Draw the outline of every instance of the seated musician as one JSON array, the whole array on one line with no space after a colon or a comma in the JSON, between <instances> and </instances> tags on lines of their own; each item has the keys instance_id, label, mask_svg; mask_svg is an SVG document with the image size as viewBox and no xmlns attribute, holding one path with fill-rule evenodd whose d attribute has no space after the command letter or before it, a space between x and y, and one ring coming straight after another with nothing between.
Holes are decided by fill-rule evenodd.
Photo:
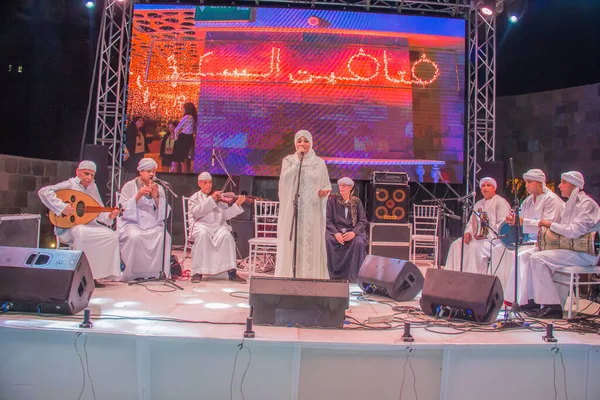
<instances>
[{"instance_id":1,"label":"seated musician","mask_svg":"<svg viewBox=\"0 0 600 400\"><path fill-rule=\"evenodd\" d=\"M90 265L96 287L104 287L99 281L100 279L119 280L121 275L119 249L119 238L118 233L99 223L110 225L120 212L116 210L109 213L102 213L94 220L84 225L77 225L69 229L55 228L55 232L60 241L72 245L74 250L83 250ZM44 187L38 191L38 195L43 204L56 214L72 215L76 212L73 206L58 199L56 195L56 191L68 189L82 192L90 196L100 204L103 204L97 187L94 181L96 170L96 164L91 161L82 161L76 170L76 177L67 180L56 184Z\"/></svg>"},{"instance_id":2,"label":"seated musician","mask_svg":"<svg viewBox=\"0 0 600 400\"><path fill-rule=\"evenodd\" d=\"M557 221L564 210L564 202L559 196L546 187L546 175L541 169L531 169L523 175L528 196L521 205L520 212L520 225L527 240L523 240L524 244L519 247L519 266L535 251L535 242L537 238L538 222L543 219ZM492 269L499 278L504 289L504 298L509 302L514 301L514 250L507 249L505 245L500 242L493 247L491 260L492 264ZM512 212L506 219L507 223L514 225L515 217Z\"/></svg>"},{"instance_id":3,"label":"seated musician","mask_svg":"<svg viewBox=\"0 0 600 400\"><path fill-rule=\"evenodd\" d=\"M500 225L506 218L509 214L511 208L507 201L503 198L496 194L497 184L493 178L485 177L480 180L480 189L484 198L476 203L474 207L474 212L471 216L467 224L464 235L463 272L486 273L487 265L491 251L490 246L491 240L495 237L493 231L497 231ZM463 240L458 239L451 244L445 265L445 269L461 271L461 249ZM479 233L476 228L478 220L481 226L489 225L490 229L486 232L481 228ZM480 221L485 220L484 224Z\"/></svg>"},{"instance_id":4,"label":"seated musician","mask_svg":"<svg viewBox=\"0 0 600 400\"><path fill-rule=\"evenodd\" d=\"M338 182L340 194L331 196L327 201L326 216L326 239L327 261L330 279L346 279L352 282L356 282L359 270L366 256L367 237L365 232L368 225L364 208L359 198L351 195L354 185L354 181L348 177L342 177Z\"/></svg>"},{"instance_id":5,"label":"seated musician","mask_svg":"<svg viewBox=\"0 0 600 400\"><path fill-rule=\"evenodd\" d=\"M196 283L202 281L204 275L216 275L227 271L229 280L240 283L246 283L246 280L238 276L236 272L236 247L231 227L225 222L242 213L242 205L246 199L244 195L239 196L233 205L228 206L223 200L221 191L213 191L212 176L207 172L203 172L198 177L198 185L200 189L189 200L188 214L191 236L194 243L192 247L192 282Z\"/></svg>"},{"instance_id":6,"label":"seated musician","mask_svg":"<svg viewBox=\"0 0 600 400\"><path fill-rule=\"evenodd\" d=\"M566 266L589 266L596 265L599 256L565 249L558 249L548 250L542 249L533 254L521 267L522 280L519 285L526 291L519 298L519 304L527 303L530 299L541 305L541 309L533 311L531 315L537 318L562 318L562 307L565 303L568 293L568 286L555 284L552 277L555 271ZM558 222L554 222L549 219L543 219L537 224L569 239L575 239L592 232L598 231L600 227L600 208L594 200L583 192L584 182L583 174L576 171L562 173L559 187L562 196L568 199Z\"/></svg>"},{"instance_id":7,"label":"seated musician","mask_svg":"<svg viewBox=\"0 0 600 400\"><path fill-rule=\"evenodd\" d=\"M125 265L124 276L125 280L152 278L158 277L163 268L167 277L170 272L171 237L168 233L164 242L164 227L167 203L164 189L154 182L157 167L157 163L151 158L142 158L138 164L139 176L124 184L119 201L124 211L118 221L118 226L120 233L121 257ZM160 262L164 250L164 263Z\"/></svg>"}]
</instances>

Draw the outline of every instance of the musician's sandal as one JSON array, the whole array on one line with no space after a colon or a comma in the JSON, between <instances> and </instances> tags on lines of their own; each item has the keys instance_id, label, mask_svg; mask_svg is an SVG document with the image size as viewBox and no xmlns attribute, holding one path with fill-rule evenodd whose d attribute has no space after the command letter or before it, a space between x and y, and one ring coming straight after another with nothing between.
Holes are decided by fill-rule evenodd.
<instances>
[{"instance_id":1,"label":"musician's sandal","mask_svg":"<svg viewBox=\"0 0 600 400\"><path fill-rule=\"evenodd\" d=\"M94 280L95 289L96 288L104 288L106 285L97 280Z\"/></svg>"},{"instance_id":2,"label":"musician's sandal","mask_svg":"<svg viewBox=\"0 0 600 400\"><path fill-rule=\"evenodd\" d=\"M197 283L201 282L203 277L202 274L197 274L199 273L192 275L191 282L193 283Z\"/></svg>"},{"instance_id":3,"label":"musician's sandal","mask_svg":"<svg viewBox=\"0 0 600 400\"><path fill-rule=\"evenodd\" d=\"M535 302L533 299L530 299L527 304L523 305L520 306L520 309L523 310L538 310L540 309L540 305L536 303Z\"/></svg>"}]
</instances>

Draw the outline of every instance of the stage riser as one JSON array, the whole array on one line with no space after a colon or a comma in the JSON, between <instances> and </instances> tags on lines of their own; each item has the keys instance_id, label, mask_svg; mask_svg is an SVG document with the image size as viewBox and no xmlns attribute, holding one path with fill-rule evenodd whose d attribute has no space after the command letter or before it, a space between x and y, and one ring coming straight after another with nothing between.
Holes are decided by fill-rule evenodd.
<instances>
[{"instance_id":1,"label":"stage riser","mask_svg":"<svg viewBox=\"0 0 600 400\"><path fill-rule=\"evenodd\" d=\"M256 327L257 339L243 342L252 352L252 361L244 382L244 397L249 400L280 399L316 400L327 399L362 400L369 398L388 400L400 398L400 385L406 373L402 398L414 399L412 373L406 364L408 355L402 342L392 345L360 343L360 338L356 344L320 343L311 341L311 330L304 330L302 342L286 340L292 330L286 328ZM193 339L110 334L99 333L96 327L79 337L77 344L85 365L85 352L97 399L227 399L235 356L243 328L231 329L228 339ZM465 346L466 336L457 336L454 345L419 345L418 338L433 335L421 330L414 330L417 343L412 344L411 362L416 378L416 388L420 400L458 400L549 399L553 398L553 353L550 345L539 342L522 345L499 345L494 343ZM16 400L77 398L82 386L82 372L80 360L74 347L77 329L74 323L58 321L48 329L67 329L62 331L0 328L3 361L0 366L0 398ZM600 366L600 352L597 346L559 343L566 369L568 394L571 399L597 400L600 389L600 381L594 377ZM233 384L234 398L241 398L239 390L241 378L248 361L248 351L239 352ZM561 358L556 356L556 382L558 394L564 394ZM264 330L281 329L282 341L273 342L260 339ZM88 378L83 399L92 399L91 384Z\"/></svg>"}]
</instances>

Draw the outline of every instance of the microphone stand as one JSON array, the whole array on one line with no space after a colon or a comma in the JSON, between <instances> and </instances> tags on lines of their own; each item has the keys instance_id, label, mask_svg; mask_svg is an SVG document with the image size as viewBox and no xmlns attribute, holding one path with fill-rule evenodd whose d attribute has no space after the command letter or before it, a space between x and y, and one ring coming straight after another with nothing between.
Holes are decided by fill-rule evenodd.
<instances>
[{"instance_id":1,"label":"microphone stand","mask_svg":"<svg viewBox=\"0 0 600 400\"><path fill-rule=\"evenodd\" d=\"M514 202L513 204L515 217L514 224L515 231L514 266L514 292L511 310L514 314L520 312L520 307L518 303L518 268L518 262L519 250L521 239L521 235L520 206L517 194L514 170L513 159L512 156L509 160L510 164Z\"/></svg>"},{"instance_id":2,"label":"microphone stand","mask_svg":"<svg viewBox=\"0 0 600 400\"><path fill-rule=\"evenodd\" d=\"M293 237L293 255L292 262L293 278L296 278L297 250L297 241L299 201L299 195L301 172L304 157L304 153L302 151L300 154L300 162L297 177L297 182L296 191L294 195L293 206L293 212L292 225L290 230L289 241L292 241Z\"/></svg>"},{"instance_id":3,"label":"microphone stand","mask_svg":"<svg viewBox=\"0 0 600 400\"><path fill-rule=\"evenodd\" d=\"M231 176L229 172L225 166L222 160L221 152L219 147L217 147L217 153L214 154L214 157L219 165L223 170L225 173L227 177L227 179L221 190L222 191L224 192L228 185L231 184L232 188L237 186Z\"/></svg>"},{"instance_id":4,"label":"microphone stand","mask_svg":"<svg viewBox=\"0 0 600 400\"><path fill-rule=\"evenodd\" d=\"M468 220L473 210L468 208L474 208L474 200L471 207L471 203L466 200L469 198L475 196L475 192L464 196L460 196L441 174L438 170L438 176L447 187L456 197L455 199L446 199L446 201L455 200L462 204L462 225L461 246L460 267L460 271L463 272L464 256L464 249L465 245L464 240L465 232L467 228Z\"/></svg>"},{"instance_id":5,"label":"microphone stand","mask_svg":"<svg viewBox=\"0 0 600 400\"><path fill-rule=\"evenodd\" d=\"M167 277L164 270L165 268L166 243L167 229L167 223L169 207L169 203L167 195L167 191L173 198L178 198L178 195L174 193L169 183L155 177L153 181L163 187L165 194L165 211L163 223L164 227L163 232L162 261L162 265L157 278L151 278L139 281L129 282L129 285L133 285L157 281L164 281L164 285L169 285L180 290L184 289L175 283L175 281ZM160 190L159 192L159 204L160 202ZM169 258L169 268L170 266L170 256ZM172 219L172 212L171 217Z\"/></svg>"}]
</instances>

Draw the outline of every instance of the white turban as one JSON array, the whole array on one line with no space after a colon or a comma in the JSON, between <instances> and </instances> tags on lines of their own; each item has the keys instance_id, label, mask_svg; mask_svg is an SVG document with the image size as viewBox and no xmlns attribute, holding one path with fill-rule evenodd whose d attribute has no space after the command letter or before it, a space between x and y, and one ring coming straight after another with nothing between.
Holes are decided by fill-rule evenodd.
<instances>
[{"instance_id":1,"label":"white turban","mask_svg":"<svg viewBox=\"0 0 600 400\"><path fill-rule=\"evenodd\" d=\"M155 169L158 167L157 163L151 158L142 158L138 164L137 170L140 171L145 171Z\"/></svg>"},{"instance_id":2,"label":"white turban","mask_svg":"<svg viewBox=\"0 0 600 400\"><path fill-rule=\"evenodd\" d=\"M207 172L202 172L198 177L198 181L212 180L212 176Z\"/></svg>"},{"instance_id":3,"label":"white turban","mask_svg":"<svg viewBox=\"0 0 600 400\"><path fill-rule=\"evenodd\" d=\"M523 174L523 178L529 180L544 183L546 182L546 176L544 172L540 169L531 169L529 170Z\"/></svg>"},{"instance_id":4,"label":"white turban","mask_svg":"<svg viewBox=\"0 0 600 400\"><path fill-rule=\"evenodd\" d=\"M479 187L481 188L482 185L487 182L488 183L490 183L496 190L497 188L497 183L495 179L490 177L485 177L481 179L480 180Z\"/></svg>"},{"instance_id":5,"label":"white turban","mask_svg":"<svg viewBox=\"0 0 600 400\"><path fill-rule=\"evenodd\" d=\"M574 185L580 189L583 189L585 181L583 176L580 172L576 171L571 171L564 173L561 175L561 179Z\"/></svg>"},{"instance_id":6,"label":"white turban","mask_svg":"<svg viewBox=\"0 0 600 400\"><path fill-rule=\"evenodd\" d=\"M337 181L338 185L342 184L345 185L354 186L354 182L351 178L347 177L343 177Z\"/></svg>"},{"instance_id":7,"label":"white turban","mask_svg":"<svg viewBox=\"0 0 600 400\"><path fill-rule=\"evenodd\" d=\"M97 167L95 163L92 161L88 160L84 160L82 161L81 161L77 169L82 170L91 170L95 172L97 171Z\"/></svg>"}]
</instances>

